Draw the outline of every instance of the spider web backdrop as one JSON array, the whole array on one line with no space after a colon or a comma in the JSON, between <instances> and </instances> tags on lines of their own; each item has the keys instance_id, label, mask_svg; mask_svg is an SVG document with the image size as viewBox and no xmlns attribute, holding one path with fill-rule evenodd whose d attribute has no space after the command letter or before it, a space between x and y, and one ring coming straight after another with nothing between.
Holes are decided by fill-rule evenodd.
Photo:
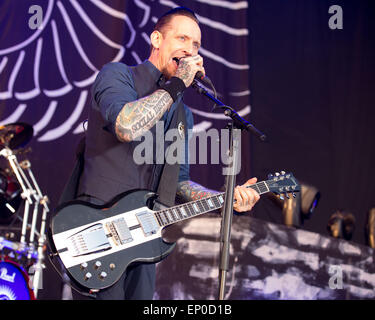
<instances>
[{"instance_id":1,"label":"spider web backdrop","mask_svg":"<svg viewBox=\"0 0 375 320\"><path fill-rule=\"evenodd\" d=\"M112 61L120 61L133 66L148 58L150 47L149 36L157 18L164 12L177 5L187 5L196 12L201 22L202 36L202 46L200 53L204 58L206 72L212 78L221 100L238 110L245 117L250 113L248 81L247 40L248 31L246 24L247 2L243 1L232 4L224 1L180 1L179 3L170 1L101 1L97 0L83 1L70 0L60 1L6 1L1 4L1 12L8 12L7 18L1 20L1 29L6 31L1 34L0 65L0 124L26 122L34 127L34 135L31 145L34 151L29 156L45 191L53 201L57 196L72 164L75 145L83 133L83 122L87 117L90 100L90 87L98 72L105 63ZM211 113L212 103L191 90L185 94L186 102L193 111L195 123L194 131L224 128L227 119L220 113ZM204 167L206 175L199 174L199 167L192 165L192 175L201 178L201 183L214 187L222 186L223 180L218 166ZM31 30L27 24L31 16L27 11L32 4L38 4L43 8L44 18L44 26L42 30Z\"/></svg>"}]
</instances>

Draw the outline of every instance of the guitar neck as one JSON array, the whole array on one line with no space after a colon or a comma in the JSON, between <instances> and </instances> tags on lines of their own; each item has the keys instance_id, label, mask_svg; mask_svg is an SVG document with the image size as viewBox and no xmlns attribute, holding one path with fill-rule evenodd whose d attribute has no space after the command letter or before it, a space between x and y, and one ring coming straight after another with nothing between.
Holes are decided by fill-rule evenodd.
<instances>
[{"instance_id":1,"label":"guitar neck","mask_svg":"<svg viewBox=\"0 0 375 320\"><path fill-rule=\"evenodd\" d=\"M219 193L212 196L202 199L193 201L166 209L155 212L154 214L159 223L162 227L176 223L180 221L192 218L205 213L219 209L223 206L224 202L224 197L225 193ZM247 188L252 188L260 194L266 193L270 191L266 181L262 181L250 186L247 186Z\"/></svg>"}]
</instances>

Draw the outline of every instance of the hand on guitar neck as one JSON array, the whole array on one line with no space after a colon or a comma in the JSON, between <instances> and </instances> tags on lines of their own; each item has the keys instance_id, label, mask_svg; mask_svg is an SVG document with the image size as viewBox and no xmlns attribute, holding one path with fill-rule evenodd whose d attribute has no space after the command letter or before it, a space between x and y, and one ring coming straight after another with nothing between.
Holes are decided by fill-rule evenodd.
<instances>
[{"instance_id":1,"label":"hand on guitar neck","mask_svg":"<svg viewBox=\"0 0 375 320\"><path fill-rule=\"evenodd\" d=\"M255 190L251 188L248 187L256 184L257 180L258 179L254 177L254 178L249 179L246 183L240 186L237 186L234 191L234 197L235 203L234 201L233 209L238 212L246 212L251 210L260 198L260 197L259 193Z\"/></svg>"}]
</instances>

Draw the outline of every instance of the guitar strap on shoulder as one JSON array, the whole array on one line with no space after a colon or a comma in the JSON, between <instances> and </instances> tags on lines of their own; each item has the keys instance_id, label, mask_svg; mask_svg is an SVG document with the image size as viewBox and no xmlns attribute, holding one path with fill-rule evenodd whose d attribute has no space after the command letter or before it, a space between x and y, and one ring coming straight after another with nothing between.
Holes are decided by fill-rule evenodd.
<instances>
[{"instance_id":1,"label":"guitar strap on shoulder","mask_svg":"<svg viewBox=\"0 0 375 320\"><path fill-rule=\"evenodd\" d=\"M178 162L174 164L165 163L162 169L162 173L158 183L154 181L153 185L157 184L157 193L159 196L158 201L165 205L170 206L175 205L175 201L180 165ZM178 135L179 143L183 143L187 132L186 116L182 100L181 99L176 108L172 118L170 128L176 128L181 134ZM137 92L139 98L143 98L146 94L143 83L144 71L146 71L146 67L143 63L135 67L131 67L135 89ZM168 152L168 155L165 159L171 158L169 153L173 152L171 148L167 148Z\"/></svg>"},{"instance_id":2,"label":"guitar strap on shoulder","mask_svg":"<svg viewBox=\"0 0 375 320\"><path fill-rule=\"evenodd\" d=\"M171 164L167 162L164 165L163 171L160 180L157 191L157 193L159 196L159 201L163 204L170 206L174 206L175 202L178 180L180 165L178 162ZM184 138L187 133L186 130L186 118L184 108L182 103L180 103L177 108L177 112L175 112L173 118L177 117L177 121L174 122L172 118L172 123L176 123L179 127L177 129L178 131L183 130L184 134L182 136L178 135L180 145L184 142ZM172 148L169 148L168 155L172 154Z\"/></svg>"}]
</instances>

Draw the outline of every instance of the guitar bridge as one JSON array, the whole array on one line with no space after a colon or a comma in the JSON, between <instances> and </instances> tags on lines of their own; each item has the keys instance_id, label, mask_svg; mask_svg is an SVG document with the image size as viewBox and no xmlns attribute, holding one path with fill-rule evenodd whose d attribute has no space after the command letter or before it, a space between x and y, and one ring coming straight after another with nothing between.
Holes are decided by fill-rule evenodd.
<instances>
[{"instance_id":1,"label":"guitar bridge","mask_svg":"<svg viewBox=\"0 0 375 320\"><path fill-rule=\"evenodd\" d=\"M111 245L108 240L104 229L102 224L95 224L69 237L68 238L68 250L73 252L72 256L75 257L99 252L111 249Z\"/></svg>"}]
</instances>

